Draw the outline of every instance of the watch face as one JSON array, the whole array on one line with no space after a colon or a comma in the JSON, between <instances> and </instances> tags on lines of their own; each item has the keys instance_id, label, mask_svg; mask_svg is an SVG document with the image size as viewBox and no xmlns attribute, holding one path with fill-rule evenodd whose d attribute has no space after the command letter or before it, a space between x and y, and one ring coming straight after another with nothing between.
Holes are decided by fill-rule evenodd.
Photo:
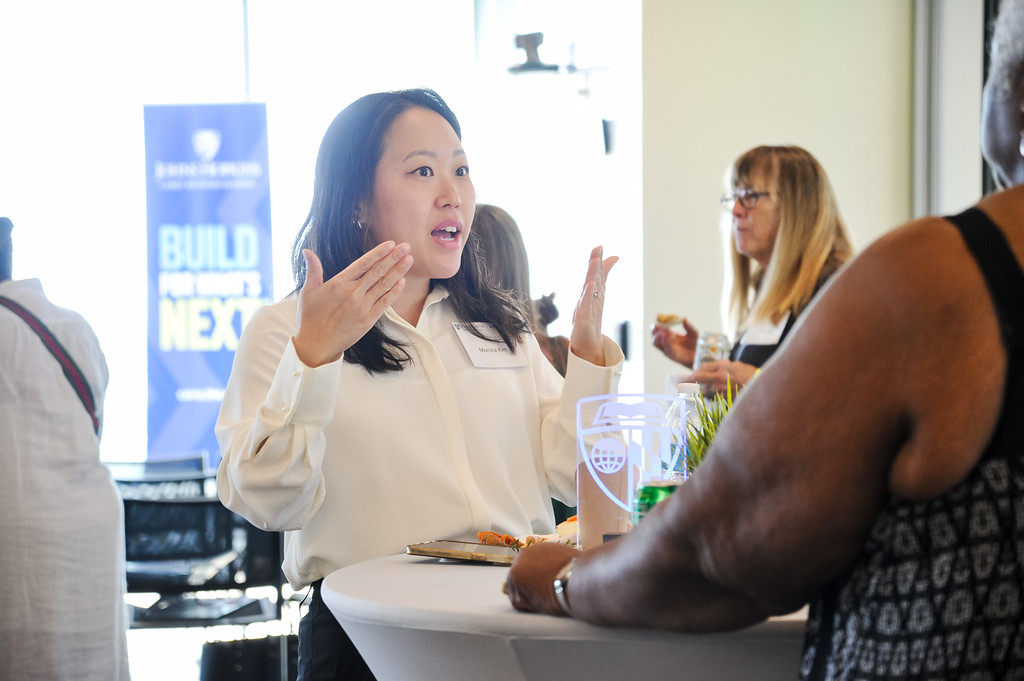
<instances>
[{"instance_id":1,"label":"watch face","mask_svg":"<svg viewBox=\"0 0 1024 681\"><path fill-rule=\"evenodd\" d=\"M564 566L557 573L553 583L554 594L557 601L564 614L571 617L572 613L568 603L566 589L577 558L573 558Z\"/></svg>"}]
</instances>

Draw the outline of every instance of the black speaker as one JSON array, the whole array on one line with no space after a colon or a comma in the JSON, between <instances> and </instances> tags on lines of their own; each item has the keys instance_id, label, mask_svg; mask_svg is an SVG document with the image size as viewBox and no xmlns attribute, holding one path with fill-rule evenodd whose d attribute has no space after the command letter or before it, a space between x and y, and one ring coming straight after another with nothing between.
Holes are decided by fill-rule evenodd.
<instances>
[{"instance_id":1,"label":"black speaker","mask_svg":"<svg viewBox=\"0 0 1024 681\"><path fill-rule=\"evenodd\" d=\"M202 651L200 674L200 681L284 681L281 675L281 653L283 644L287 651L287 681L297 680L298 636L293 634L285 637L276 636L204 643Z\"/></svg>"}]
</instances>

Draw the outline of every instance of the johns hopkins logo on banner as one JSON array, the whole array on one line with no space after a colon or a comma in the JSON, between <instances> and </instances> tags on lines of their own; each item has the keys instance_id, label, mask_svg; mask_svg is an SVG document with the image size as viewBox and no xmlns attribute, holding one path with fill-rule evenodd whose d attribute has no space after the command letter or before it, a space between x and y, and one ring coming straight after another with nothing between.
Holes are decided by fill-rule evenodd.
<instances>
[{"instance_id":1,"label":"johns hopkins logo on banner","mask_svg":"<svg viewBox=\"0 0 1024 681\"><path fill-rule=\"evenodd\" d=\"M148 457L153 458L192 456L202 453L213 466L219 458L214 425L241 331L256 309L272 300L271 241L266 112L262 103L144 107L147 180L148 288Z\"/></svg>"},{"instance_id":2,"label":"johns hopkins logo on banner","mask_svg":"<svg viewBox=\"0 0 1024 681\"><path fill-rule=\"evenodd\" d=\"M219 130L213 129L198 129L192 132L192 147L197 157L202 161L207 163L213 160L219 150L221 142L221 134Z\"/></svg>"},{"instance_id":3,"label":"johns hopkins logo on banner","mask_svg":"<svg viewBox=\"0 0 1024 681\"><path fill-rule=\"evenodd\" d=\"M680 468L683 453L681 423L678 416L681 403L678 397L658 394L607 394L581 399L577 405L577 426L578 454L595 482L605 495L626 512L632 511L633 496L638 485L651 479L669 477Z\"/></svg>"}]
</instances>

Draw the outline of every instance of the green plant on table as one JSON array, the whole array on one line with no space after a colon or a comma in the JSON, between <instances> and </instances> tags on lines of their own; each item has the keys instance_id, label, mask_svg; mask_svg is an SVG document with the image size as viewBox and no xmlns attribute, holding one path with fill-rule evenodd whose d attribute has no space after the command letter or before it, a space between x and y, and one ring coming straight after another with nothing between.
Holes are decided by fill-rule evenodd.
<instances>
[{"instance_id":1,"label":"green plant on table","mask_svg":"<svg viewBox=\"0 0 1024 681\"><path fill-rule=\"evenodd\" d=\"M695 400L699 423L687 423L686 429L687 437L687 471L692 474L703 460L715 437L718 429L733 403L733 392L731 388L731 384L727 379L727 388L725 392L717 394L710 400L699 398Z\"/></svg>"}]
</instances>

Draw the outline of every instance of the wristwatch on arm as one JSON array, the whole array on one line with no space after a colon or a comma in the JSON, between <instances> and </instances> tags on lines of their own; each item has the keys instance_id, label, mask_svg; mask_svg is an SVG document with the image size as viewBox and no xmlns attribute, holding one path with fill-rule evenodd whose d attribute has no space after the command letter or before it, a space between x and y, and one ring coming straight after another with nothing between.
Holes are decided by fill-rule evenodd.
<instances>
[{"instance_id":1,"label":"wristwatch on arm","mask_svg":"<svg viewBox=\"0 0 1024 681\"><path fill-rule=\"evenodd\" d=\"M554 593L556 600L564 615L571 617L573 616L568 600L567 591L569 580L576 562L577 558L573 558L560 569L556 575L553 582Z\"/></svg>"}]
</instances>

